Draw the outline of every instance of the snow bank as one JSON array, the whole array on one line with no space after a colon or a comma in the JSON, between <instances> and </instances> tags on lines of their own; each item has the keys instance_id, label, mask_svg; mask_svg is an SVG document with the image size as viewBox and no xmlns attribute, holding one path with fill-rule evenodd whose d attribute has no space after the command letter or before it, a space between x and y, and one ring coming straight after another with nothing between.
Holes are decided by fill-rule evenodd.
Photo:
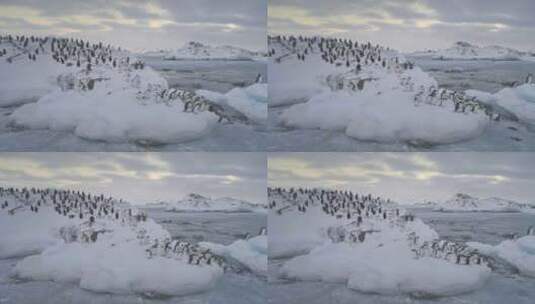
<instances>
[{"instance_id":1,"label":"snow bank","mask_svg":"<svg viewBox=\"0 0 535 304\"><path fill-rule=\"evenodd\" d=\"M470 246L477 249L481 252L488 255L495 255L503 259L518 269L520 273L531 277L535 277L535 236L530 235L514 240L507 240L495 246L493 246L476 242L472 242L466 243Z\"/></svg>"},{"instance_id":2,"label":"snow bank","mask_svg":"<svg viewBox=\"0 0 535 304\"><path fill-rule=\"evenodd\" d=\"M109 80L95 83L95 89L88 91L69 90L65 91L57 89L53 92L43 97L36 103L24 105L13 112L10 118L14 125L28 128L70 131L83 138L113 142L144 141L159 143L176 143L196 139L205 135L212 129L216 122L216 116L208 112L192 113L183 112L182 105L168 106L163 103L148 102L144 104L137 100L137 94L146 90L153 86L167 87L166 81L154 71L147 68L143 70L134 70L125 75L111 69L103 69L101 77Z\"/></svg>"},{"instance_id":3,"label":"snow bank","mask_svg":"<svg viewBox=\"0 0 535 304\"><path fill-rule=\"evenodd\" d=\"M267 275L267 271L268 265L267 260L267 249L268 243L267 236L262 235L246 240L238 240L227 246L215 243L203 242L199 243L200 246L207 248L216 254L226 256L235 259L252 271L260 275Z\"/></svg>"},{"instance_id":4,"label":"snow bank","mask_svg":"<svg viewBox=\"0 0 535 304\"><path fill-rule=\"evenodd\" d=\"M268 85L259 83L243 88L235 88L224 94L203 90L199 90L198 93L212 101L228 105L241 113L251 120L257 123L265 123L267 119L267 101Z\"/></svg>"},{"instance_id":5,"label":"snow bank","mask_svg":"<svg viewBox=\"0 0 535 304\"><path fill-rule=\"evenodd\" d=\"M535 84L525 84L514 88L506 88L494 94L492 94L475 90L470 90L466 91L466 94L472 96L477 97L480 101L493 107L499 110L503 110L513 115L524 123L534 126L535 124Z\"/></svg>"}]
</instances>

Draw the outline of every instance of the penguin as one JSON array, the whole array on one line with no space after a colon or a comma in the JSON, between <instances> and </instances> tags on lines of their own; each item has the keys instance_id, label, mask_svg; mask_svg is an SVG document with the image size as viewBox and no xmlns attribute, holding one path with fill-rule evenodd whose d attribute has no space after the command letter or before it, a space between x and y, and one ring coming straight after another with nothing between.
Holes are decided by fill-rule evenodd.
<instances>
[{"instance_id":1,"label":"penguin","mask_svg":"<svg viewBox=\"0 0 535 304\"><path fill-rule=\"evenodd\" d=\"M525 80L525 84L532 84L533 82L533 75L530 73L529 73L526 78Z\"/></svg>"},{"instance_id":2,"label":"penguin","mask_svg":"<svg viewBox=\"0 0 535 304\"><path fill-rule=\"evenodd\" d=\"M259 73L256 77L255 82L255 83L259 84L257 83L261 83L263 82L263 78L262 74Z\"/></svg>"}]
</instances>

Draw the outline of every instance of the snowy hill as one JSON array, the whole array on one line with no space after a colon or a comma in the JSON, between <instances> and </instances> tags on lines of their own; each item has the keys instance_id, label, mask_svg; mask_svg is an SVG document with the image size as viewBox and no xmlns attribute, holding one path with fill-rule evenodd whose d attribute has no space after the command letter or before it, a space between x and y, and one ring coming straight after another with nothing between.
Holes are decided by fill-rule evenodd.
<instances>
[{"instance_id":1,"label":"snowy hill","mask_svg":"<svg viewBox=\"0 0 535 304\"><path fill-rule=\"evenodd\" d=\"M500 46L485 46L483 47L471 44L463 41L456 42L451 48L440 50L432 50L421 52L417 52L410 54L413 56L432 57L433 59L444 60L453 60L451 59L460 60L524 60L535 59L528 53Z\"/></svg>"},{"instance_id":2,"label":"snowy hill","mask_svg":"<svg viewBox=\"0 0 535 304\"><path fill-rule=\"evenodd\" d=\"M263 58L263 54L232 46L214 46L206 45L198 42L190 41L181 48L170 51L162 50L154 52L152 51L143 53L144 56L149 56L162 57L167 60L259 60Z\"/></svg>"},{"instance_id":3,"label":"snowy hill","mask_svg":"<svg viewBox=\"0 0 535 304\"><path fill-rule=\"evenodd\" d=\"M348 136L359 140L385 143L436 144L453 143L472 139L482 134L488 126L493 113L472 99L467 98L464 93L438 87L437 81L395 50L366 42L323 37L269 36L268 41L268 54L270 58L268 71L270 106L289 106L281 111L277 121L281 126L289 128L332 130L342 132Z\"/></svg>"},{"instance_id":4,"label":"snowy hill","mask_svg":"<svg viewBox=\"0 0 535 304\"><path fill-rule=\"evenodd\" d=\"M500 212L524 212L535 211L530 205L495 197L487 198L478 198L462 193L457 193L454 197L444 202L439 203L434 206L435 210L444 211L482 211L493 212L491 211Z\"/></svg>"},{"instance_id":5,"label":"snowy hill","mask_svg":"<svg viewBox=\"0 0 535 304\"><path fill-rule=\"evenodd\" d=\"M223 259L207 250L196 245L171 239L170 233L147 217L145 213L114 198L77 191L47 189L9 188L0 188L0 258L20 257L12 272L13 278L27 280L47 280L78 285L82 288L96 292L120 294L140 294L158 296L171 296L198 293L211 289L223 274Z\"/></svg>"},{"instance_id":6,"label":"snowy hill","mask_svg":"<svg viewBox=\"0 0 535 304\"><path fill-rule=\"evenodd\" d=\"M490 275L490 269L486 264L485 259L477 251L462 244L439 239L438 233L404 209L386 199L366 194L360 194L350 191L292 188L268 188L269 214L269 256L275 258L285 258L280 266L274 266L273 274L279 278L292 280L315 281L344 284L349 288L362 292L382 294L408 294L419 297L451 296L478 289L486 282Z\"/></svg>"},{"instance_id":7,"label":"snowy hill","mask_svg":"<svg viewBox=\"0 0 535 304\"><path fill-rule=\"evenodd\" d=\"M246 201L228 197L218 198L213 199L209 197L207 197L194 193L190 193L184 198L174 203L162 202L157 205L165 207L166 211L175 212L260 212L264 211L266 207L265 205L253 203Z\"/></svg>"}]
</instances>

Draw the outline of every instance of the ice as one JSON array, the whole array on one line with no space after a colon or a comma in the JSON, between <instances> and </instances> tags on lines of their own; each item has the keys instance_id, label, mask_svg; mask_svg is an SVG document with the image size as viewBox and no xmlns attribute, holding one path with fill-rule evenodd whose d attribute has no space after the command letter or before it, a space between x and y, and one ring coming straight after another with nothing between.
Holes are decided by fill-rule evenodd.
<instances>
[{"instance_id":1,"label":"ice","mask_svg":"<svg viewBox=\"0 0 535 304\"><path fill-rule=\"evenodd\" d=\"M199 245L209 249L216 254L230 257L236 260L255 273L263 276L267 275L267 270L268 266L267 262L268 244L268 240L266 235L261 235L245 240L238 240L227 246L208 242L200 242Z\"/></svg>"},{"instance_id":2,"label":"ice","mask_svg":"<svg viewBox=\"0 0 535 304\"><path fill-rule=\"evenodd\" d=\"M486 254L495 255L503 259L518 269L520 273L531 277L535 277L535 236L532 235L528 235L515 240L506 240L495 246L485 244L477 242L470 242L467 244Z\"/></svg>"},{"instance_id":3,"label":"ice","mask_svg":"<svg viewBox=\"0 0 535 304\"><path fill-rule=\"evenodd\" d=\"M105 68L95 71L102 79L108 79L101 82L97 82L93 90L86 91L57 89L41 98L35 103L25 105L15 110L10 116L12 123L17 126L35 129L48 129L58 131L69 131L85 139L99 140L118 143L131 141L138 142L167 143L177 143L199 138L207 134L214 127L217 120L216 116L208 112L191 113L183 111L181 104L172 106L150 99L146 101L139 101L138 93L157 87L164 89L168 86L166 81L155 72L148 68L143 70L121 71Z\"/></svg>"},{"instance_id":4,"label":"ice","mask_svg":"<svg viewBox=\"0 0 535 304\"><path fill-rule=\"evenodd\" d=\"M338 283L360 292L387 295L398 295L407 294L417 297L436 297L457 295L476 290L482 287L491 276L491 269L484 263L456 263L451 257L449 250L461 250L453 249L427 250L432 242L438 247L459 246L439 240L439 236L434 230L395 203L387 200L366 195L354 195L345 191L333 191L317 189L293 189L269 188L268 194L271 210L269 221L270 229L270 259L281 259L281 266L274 271L275 278L296 281L320 281L326 283Z\"/></svg>"},{"instance_id":5,"label":"ice","mask_svg":"<svg viewBox=\"0 0 535 304\"><path fill-rule=\"evenodd\" d=\"M0 213L0 226L3 232L1 236L0 258L15 257L32 254L18 261L11 271L11 276L18 279L60 282L74 284L89 291L119 294L141 294L149 296L179 296L208 291L214 287L223 274L223 269L217 260L212 261L189 263L191 253L185 253L175 249L178 245L167 251L162 245L172 241L169 232L151 219L147 219L143 213L123 201L85 193L53 190L36 190L0 188L0 196L4 204L7 200L8 208L3 207Z\"/></svg>"},{"instance_id":6,"label":"ice","mask_svg":"<svg viewBox=\"0 0 535 304\"><path fill-rule=\"evenodd\" d=\"M136 294L176 296L197 293L211 289L222 275L222 269L217 266L206 266L200 267L164 257L147 258L144 251L136 244L131 242L117 244L109 243L96 244L89 247L79 243L65 244L47 249L41 255L31 256L18 263L14 269L14 275L20 278L39 280L49 280L79 284L81 288L97 292L104 292L118 294Z\"/></svg>"},{"instance_id":7,"label":"ice","mask_svg":"<svg viewBox=\"0 0 535 304\"><path fill-rule=\"evenodd\" d=\"M213 101L225 104L230 106L243 114L252 121L261 124L266 123L267 117L267 99L268 85L259 83L243 88L235 88L224 94L203 90L199 90L199 94L204 96Z\"/></svg>"},{"instance_id":8,"label":"ice","mask_svg":"<svg viewBox=\"0 0 535 304\"><path fill-rule=\"evenodd\" d=\"M483 102L491 106L504 110L513 115L521 121L532 126L535 125L535 84L526 84L513 88L506 88L494 94L492 94L475 90L468 90L466 94L474 96Z\"/></svg>"},{"instance_id":9,"label":"ice","mask_svg":"<svg viewBox=\"0 0 535 304\"><path fill-rule=\"evenodd\" d=\"M442 260L431 258L414 259L409 248L404 246L400 241L396 243L377 243L353 245L344 243L330 244L314 249L310 254L292 259L285 264L281 270L283 276L305 280L321 281L347 284L348 287L362 292L392 295L399 294L411 294L415 296L449 296L463 293L481 288L490 275L490 269L485 266L469 267L453 264Z\"/></svg>"}]
</instances>

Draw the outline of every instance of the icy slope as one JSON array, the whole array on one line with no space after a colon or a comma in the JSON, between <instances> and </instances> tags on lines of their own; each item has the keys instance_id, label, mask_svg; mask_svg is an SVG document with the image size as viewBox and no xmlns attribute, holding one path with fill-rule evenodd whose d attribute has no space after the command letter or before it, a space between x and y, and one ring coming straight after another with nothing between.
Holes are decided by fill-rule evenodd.
<instances>
[{"instance_id":1,"label":"icy slope","mask_svg":"<svg viewBox=\"0 0 535 304\"><path fill-rule=\"evenodd\" d=\"M517 87L511 88L506 88L494 94L484 92L475 90L468 90L466 94L475 97L482 102L494 108L498 111L502 111L509 115L532 127L535 127L535 83L527 83Z\"/></svg>"},{"instance_id":2,"label":"icy slope","mask_svg":"<svg viewBox=\"0 0 535 304\"><path fill-rule=\"evenodd\" d=\"M528 53L523 52L513 49L500 46L486 46L482 47L462 41L456 42L451 48L440 50L432 50L424 52L417 52L410 54L413 56L431 57L434 59L446 60L448 59L465 60L527 60L531 59Z\"/></svg>"},{"instance_id":3,"label":"icy slope","mask_svg":"<svg viewBox=\"0 0 535 304\"><path fill-rule=\"evenodd\" d=\"M32 254L17 263L13 270L12 276L22 279L33 280L48 280L78 284L82 288L98 292L122 294L143 294L151 296L172 296L196 293L208 290L214 286L223 273L222 259L209 251L185 242L172 241L168 232L151 220L143 213L118 200L76 191L0 188L0 195L3 202L0 212L0 225L1 229L12 233L0 235L0 253L5 257Z\"/></svg>"},{"instance_id":4,"label":"icy slope","mask_svg":"<svg viewBox=\"0 0 535 304\"><path fill-rule=\"evenodd\" d=\"M484 199L473 197L467 194L457 193L454 197L444 202L438 203L434 206L435 210L446 211L486 211L509 212L521 212L525 211L528 212L532 209L529 205L520 203L510 200L494 197Z\"/></svg>"},{"instance_id":5,"label":"icy slope","mask_svg":"<svg viewBox=\"0 0 535 304\"><path fill-rule=\"evenodd\" d=\"M270 188L267 193L270 204L270 257L277 257L299 255L284 262L276 275L282 278L340 283L358 291L385 294L410 294L417 297L448 296L469 292L483 286L490 274L490 269L486 265L483 257L474 250L460 244L439 240L436 232L412 215L387 200L366 195L360 195L347 191L334 191L315 189L292 189ZM292 231L289 236L285 231Z\"/></svg>"},{"instance_id":6,"label":"icy slope","mask_svg":"<svg viewBox=\"0 0 535 304\"><path fill-rule=\"evenodd\" d=\"M211 46L192 41L184 45L183 47L173 51L146 52L142 55L149 56L162 56L168 60L255 60L263 58L262 54L233 46Z\"/></svg>"},{"instance_id":7,"label":"icy slope","mask_svg":"<svg viewBox=\"0 0 535 304\"><path fill-rule=\"evenodd\" d=\"M492 113L478 103L461 93L439 88L435 80L395 51L384 47L338 39L330 39L319 37L301 38L277 36L269 38L270 60L268 71L270 81L269 94L269 106L288 105L298 103L284 110L280 117L280 124L290 128L333 130L343 132L350 137L361 140L388 143L405 142L421 144L439 144L452 143L471 139L481 135L488 126Z\"/></svg>"},{"instance_id":8,"label":"icy slope","mask_svg":"<svg viewBox=\"0 0 535 304\"><path fill-rule=\"evenodd\" d=\"M199 243L199 246L207 248L216 254L232 258L243 264L249 269L255 273L263 276L267 275L268 265L267 251L268 241L267 235L261 235L245 240L238 240L227 246L214 243L204 242Z\"/></svg>"},{"instance_id":9,"label":"icy slope","mask_svg":"<svg viewBox=\"0 0 535 304\"><path fill-rule=\"evenodd\" d=\"M493 246L476 242L467 243L472 247L478 249L479 251L489 255L495 255L505 260L519 270L519 272L527 276L535 277L535 236L531 234L515 240L507 240L495 246Z\"/></svg>"},{"instance_id":10,"label":"icy slope","mask_svg":"<svg viewBox=\"0 0 535 304\"><path fill-rule=\"evenodd\" d=\"M218 211L227 212L261 212L265 210L265 206L261 204L257 204L246 201L228 197L216 198L212 199L212 198L203 196L195 193L190 193L184 198L175 203L166 203L164 208L168 211L181 212L191 211L192 212L214 212Z\"/></svg>"}]
</instances>

